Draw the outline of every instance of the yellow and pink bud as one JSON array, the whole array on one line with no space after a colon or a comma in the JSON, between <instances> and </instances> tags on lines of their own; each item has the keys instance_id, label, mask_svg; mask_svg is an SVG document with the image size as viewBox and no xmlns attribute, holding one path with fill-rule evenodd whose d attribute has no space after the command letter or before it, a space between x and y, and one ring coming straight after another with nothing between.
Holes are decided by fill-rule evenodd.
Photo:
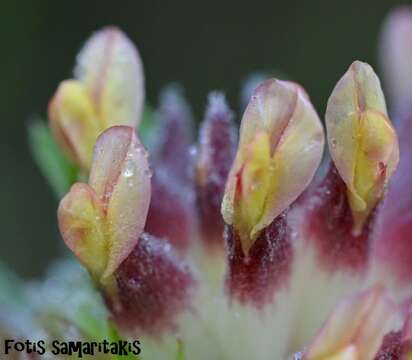
<instances>
[{"instance_id":1,"label":"yellow and pink bud","mask_svg":"<svg viewBox=\"0 0 412 360\"><path fill-rule=\"evenodd\" d=\"M97 283L104 287L117 269L135 247L143 230L150 202L151 187L150 180L150 172L146 153L137 137L133 128L125 126L117 126L109 129L101 135L96 143L90 175L89 184L79 183L74 184L70 191L61 201L58 212L59 227L66 245L70 248L89 271Z\"/></svg>"},{"instance_id":2,"label":"yellow and pink bud","mask_svg":"<svg viewBox=\"0 0 412 360\"><path fill-rule=\"evenodd\" d=\"M387 115L385 100L378 78L369 64L355 61L334 88L329 100L326 112L326 123L329 148L334 163L347 188L347 196L351 209L354 222L352 231L355 235L361 233L362 229L370 214L382 197L389 179L396 168L399 158L399 151L396 133Z\"/></svg>"},{"instance_id":3,"label":"yellow and pink bud","mask_svg":"<svg viewBox=\"0 0 412 360\"><path fill-rule=\"evenodd\" d=\"M255 90L242 118L238 151L229 175L222 205L222 214L226 223L232 226L239 235L243 251L247 254L262 230L272 223L303 191L311 180L320 162L323 153L324 137L322 125L305 91L295 83L272 79L264 82Z\"/></svg>"},{"instance_id":4,"label":"yellow and pink bud","mask_svg":"<svg viewBox=\"0 0 412 360\"><path fill-rule=\"evenodd\" d=\"M78 56L75 71L75 79L63 81L58 88L49 105L49 120L51 129L59 144L71 160L87 172L90 168L93 146L98 136L106 129L115 125L126 125L136 127L140 121L144 99L144 77L142 64L137 50L131 41L117 28L106 28L96 33L88 40Z\"/></svg>"},{"instance_id":5,"label":"yellow and pink bud","mask_svg":"<svg viewBox=\"0 0 412 360\"><path fill-rule=\"evenodd\" d=\"M328 359L345 360L374 360L382 344L384 337L388 332L399 329L401 318L400 312L388 297L383 287L377 285L361 293L353 295L342 300L333 311L304 354L303 359L308 360L324 360Z\"/></svg>"}]
</instances>

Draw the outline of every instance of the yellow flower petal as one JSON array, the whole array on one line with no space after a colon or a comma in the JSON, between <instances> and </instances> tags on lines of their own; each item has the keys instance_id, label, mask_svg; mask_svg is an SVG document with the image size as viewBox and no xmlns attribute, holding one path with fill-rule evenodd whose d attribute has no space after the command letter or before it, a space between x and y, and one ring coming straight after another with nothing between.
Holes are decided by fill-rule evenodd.
<instances>
[{"instance_id":1,"label":"yellow flower petal","mask_svg":"<svg viewBox=\"0 0 412 360\"><path fill-rule=\"evenodd\" d=\"M100 131L98 120L92 101L85 87L79 81L73 80L62 81L49 105L49 119L50 127L57 141L70 159L84 169L87 170L90 166L93 148L97 137Z\"/></svg>"},{"instance_id":2,"label":"yellow flower petal","mask_svg":"<svg viewBox=\"0 0 412 360\"><path fill-rule=\"evenodd\" d=\"M105 237L106 232L103 207L101 202L92 188L86 184L78 183L73 185L69 193L63 199L60 204L58 212L59 227L62 236L66 244L75 254L96 280L99 280L107 265L108 256Z\"/></svg>"},{"instance_id":3,"label":"yellow flower petal","mask_svg":"<svg viewBox=\"0 0 412 360\"><path fill-rule=\"evenodd\" d=\"M261 84L255 91L242 119L239 147L234 164L229 175L222 205L222 214L226 223L234 226L241 239L243 250L247 253L261 231L268 225L299 196L311 180L320 162L324 144L324 138L323 129L319 119L304 90L298 84L272 79Z\"/></svg>"},{"instance_id":4,"label":"yellow flower petal","mask_svg":"<svg viewBox=\"0 0 412 360\"><path fill-rule=\"evenodd\" d=\"M328 102L326 113L326 122L329 147L334 163L348 190L348 197L354 220L354 234L360 233L365 222L371 212L381 198L385 187L398 162L399 155L398 144L396 134L387 116L385 101L380 85L379 80L373 70L368 64L357 61L351 65L349 69L336 85Z\"/></svg>"}]
</instances>

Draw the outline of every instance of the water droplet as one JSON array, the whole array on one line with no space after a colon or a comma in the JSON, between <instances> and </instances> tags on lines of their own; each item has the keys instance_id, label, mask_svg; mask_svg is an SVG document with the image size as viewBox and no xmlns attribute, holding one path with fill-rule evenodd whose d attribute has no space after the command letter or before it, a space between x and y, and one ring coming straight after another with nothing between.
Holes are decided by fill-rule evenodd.
<instances>
[{"instance_id":1,"label":"water droplet","mask_svg":"<svg viewBox=\"0 0 412 360\"><path fill-rule=\"evenodd\" d=\"M124 176L128 178L128 177L132 177L134 175L134 171L133 171L132 167L128 166L124 171Z\"/></svg>"}]
</instances>

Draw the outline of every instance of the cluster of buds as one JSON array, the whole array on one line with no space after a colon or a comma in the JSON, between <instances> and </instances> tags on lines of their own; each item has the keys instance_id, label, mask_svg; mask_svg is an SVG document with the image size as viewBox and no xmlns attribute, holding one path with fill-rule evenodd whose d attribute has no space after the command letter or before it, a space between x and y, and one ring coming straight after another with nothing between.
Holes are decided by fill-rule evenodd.
<instances>
[{"instance_id":1,"label":"cluster of buds","mask_svg":"<svg viewBox=\"0 0 412 360\"><path fill-rule=\"evenodd\" d=\"M87 269L102 294L116 321L126 330L139 331L156 334L174 326L174 316L189 301L190 289L195 282L188 265L178 257L168 242L144 233L151 200L151 170L149 166L147 153L137 136L135 127L139 123L144 97L142 65L136 49L123 33L116 29L105 29L92 36L80 53L75 72L79 80L64 81L59 87L49 106L50 126L58 142L72 160L89 175L88 183L75 183L60 204L58 212L59 227L64 241Z\"/></svg>"},{"instance_id":2,"label":"cluster of buds","mask_svg":"<svg viewBox=\"0 0 412 360\"><path fill-rule=\"evenodd\" d=\"M138 334L156 341L170 337L182 341L190 358L277 359L334 360L410 359L412 355L410 289L412 249L408 233L411 226L409 188L411 183L408 111L401 122L400 148L407 158L391 183L399 159L398 137L389 118L379 78L370 65L356 60L334 87L325 114L326 138L330 157L319 170L325 148L325 132L322 122L303 87L294 82L268 78L254 89L242 118L238 137L233 114L221 93L211 93L197 142L191 113L181 91L170 87L162 94L157 115L157 137L150 160L137 134L144 101L143 72L137 50L121 31L111 28L94 34L79 54L75 80L64 81L59 87L49 106L50 127L57 141L68 156L88 177L88 183L75 183L60 204L58 212L59 228L64 241L88 271L101 294L114 321L123 335ZM384 39L397 39L389 46L397 56L405 41L399 33L412 25L410 10L400 10L386 23ZM211 283L209 273L217 263L224 264L219 290ZM202 355L203 343L211 331L217 342ZM390 65L388 72L390 80L399 75L398 70ZM405 90L392 83L396 97ZM232 352L220 348L216 344L240 349ZM283 335L280 341L274 340L274 333ZM155 359L169 358L158 352Z\"/></svg>"}]
</instances>

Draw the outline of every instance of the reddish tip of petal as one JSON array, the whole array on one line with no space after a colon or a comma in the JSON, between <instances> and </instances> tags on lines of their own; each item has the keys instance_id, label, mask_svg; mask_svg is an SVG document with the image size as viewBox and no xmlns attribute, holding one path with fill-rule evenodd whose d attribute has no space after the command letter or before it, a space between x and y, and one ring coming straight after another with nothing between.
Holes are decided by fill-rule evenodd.
<instances>
[{"instance_id":1,"label":"reddish tip of petal","mask_svg":"<svg viewBox=\"0 0 412 360\"><path fill-rule=\"evenodd\" d=\"M115 274L118 289L117 298L119 303L115 306L110 298L106 298L115 320L119 326L127 332L144 333L157 338L161 337L164 332L177 330L177 317L181 312L190 308L191 294L195 281L188 266L176 256L169 243L146 234L142 234L136 246L128 257L119 267Z\"/></svg>"},{"instance_id":2,"label":"reddish tip of petal","mask_svg":"<svg viewBox=\"0 0 412 360\"><path fill-rule=\"evenodd\" d=\"M250 249L248 256L244 254L239 237L235 232L233 226L227 226L225 232L225 237L228 256L228 271L226 277L226 287L230 296L235 299L244 304L250 304L260 308L273 301L276 290L286 282L290 273L293 256L293 252L292 245L290 241L290 230L287 224L286 215L286 211L280 215L268 226L264 229Z\"/></svg>"}]
</instances>

